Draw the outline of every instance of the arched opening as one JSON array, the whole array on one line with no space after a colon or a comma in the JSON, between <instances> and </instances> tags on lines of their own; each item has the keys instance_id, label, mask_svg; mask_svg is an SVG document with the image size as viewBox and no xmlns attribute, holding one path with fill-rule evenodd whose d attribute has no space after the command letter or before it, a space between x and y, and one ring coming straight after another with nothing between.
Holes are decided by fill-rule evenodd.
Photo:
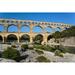
<instances>
[{"instance_id":1,"label":"arched opening","mask_svg":"<svg viewBox=\"0 0 75 75\"><path fill-rule=\"evenodd\" d=\"M13 25L8 26L7 31L10 32L18 32L18 27L17 26L12 24Z\"/></svg>"},{"instance_id":2,"label":"arched opening","mask_svg":"<svg viewBox=\"0 0 75 75\"><path fill-rule=\"evenodd\" d=\"M4 30L4 26L0 24L0 32L3 32Z\"/></svg>"},{"instance_id":3,"label":"arched opening","mask_svg":"<svg viewBox=\"0 0 75 75\"><path fill-rule=\"evenodd\" d=\"M58 27L54 29L56 30L54 31L59 31L60 33L61 29L62 28Z\"/></svg>"},{"instance_id":4,"label":"arched opening","mask_svg":"<svg viewBox=\"0 0 75 75\"><path fill-rule=\"evenodd\" d=\"M38 33L42 32L43 30L41 26L34 26L32 30L33 32Z\"/></svg>"},{"instance_id":5,"label":"arched opening","mask_svg":"<svg viewBox=\"0 0 75 75\"><path fill-rule=\"evenodd\" d=\"M48 34L49 33L53 31L51 27L50 28L49 26L45 28L45 30Z\"/></svg>"},{"instance_id":6,"label":"arched opening","mask_svg":"<svg viewBox=\"0 0 75 75\"><path fill-rule=\"evenodd\" d=\"M6 41L11 43L12 42L17 42L17 40L18 40L16 35L12 34L10 34L9 36L8 34Z\"/></svg>"},{"instance_id":7,"label":"arched opening","mask_svg":"<svg viewBox=\"0 0 75 75\"><path fill-rule=\"evenodd\" d=\"M70 29L66 27L65 26L64 30Z\"/></svg>"},{"instance_id":8,"label":"arched opening","mask_svg":"<svg viewBox=\"0 0 75 75\"><path fill-rule=\"evenodd\" d=\"M1 35L0 36L0 43L4 42L3 41L3 39Z\"/></svg>"},{"instance_id":9,"label":"arched opening","mask_svg":"<svg viewBox=\"0 0 75 75\"><path fill-rule=\"evenodd\" d=\"M25 26L25 25L21 27L21 32L30 32L30 27L29 26Z\"/></svg>"},{"instance_id":10,"label":"arched opening","mask_svg":"<svg viewBox=\"0 0 75 75\"><path fill-rule=\"evenodd\" d=\"M50 35L47 37L47 41L51 41L49 40L53 38L53 37L54 36Z\"/></svg>"},{"instance_id":11,"label":"arched opening","mask_svg":"<svg viewBox=\"0 0 75 75\"><path fill-rule=\"evenodd\" d=\"M37 35L33 38L33 43L36 44L41 44L43 40L43 35L39 34Z\"/></svg>"},{"instance_id":12,"label":"arched opening","mask_svg":"<svg viewBox=\"0 0 75 75\"><path fill-rule=\"evenodd\" d=\"M21 36L20 41L21 42L29 43L30 41L30 36L26 34L25 34Z\"/></svg>"}]
</instances>

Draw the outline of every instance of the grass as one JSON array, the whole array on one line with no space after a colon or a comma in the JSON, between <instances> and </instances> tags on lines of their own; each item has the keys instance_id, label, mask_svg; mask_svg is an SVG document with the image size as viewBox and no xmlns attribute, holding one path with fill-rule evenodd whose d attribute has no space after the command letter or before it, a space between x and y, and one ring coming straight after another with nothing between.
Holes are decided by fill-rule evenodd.
<instances>
[{"instance_id":1,"label":"grass","mask_svg":"<svg viewBox=\"0 0 75 75\"><path fill-rule=\"evenodd\" d=\"M40 56L36 58L38 62L49 62L51 61L46 58L47 57L42 56Z\"/></svg>"}]
</instances>

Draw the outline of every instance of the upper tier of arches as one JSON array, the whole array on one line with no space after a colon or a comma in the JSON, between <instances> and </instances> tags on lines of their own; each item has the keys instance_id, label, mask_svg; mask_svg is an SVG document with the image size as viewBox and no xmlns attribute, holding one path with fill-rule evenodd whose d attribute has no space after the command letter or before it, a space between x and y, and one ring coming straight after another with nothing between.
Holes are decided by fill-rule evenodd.
<instances>
[{"instance_id":1,"label":"upper tier of arches","mask_svg":"<svg viewBox=\"0 0 75 75\"><path fill-rule=\"evenodd\" d=\"M40 25L36 25L32 27L32 30L29 25L25 24L27 25L20 25L20 27L16 26L18 25L12 24L11 24L6 27L4 25L0 24L0 32L5 32L3 31L12 32L18 32L20 29L20 32L30 32L31 31L36 33L37 31L37 33L44 32L44 31L49 33L50 32L57 31L61 31L63 29L60 27L56 27L54 28L50 26L46 26L44 27ZM64 27L64 30L68 28L66 27Z\"/></svg>"}]
</instances>

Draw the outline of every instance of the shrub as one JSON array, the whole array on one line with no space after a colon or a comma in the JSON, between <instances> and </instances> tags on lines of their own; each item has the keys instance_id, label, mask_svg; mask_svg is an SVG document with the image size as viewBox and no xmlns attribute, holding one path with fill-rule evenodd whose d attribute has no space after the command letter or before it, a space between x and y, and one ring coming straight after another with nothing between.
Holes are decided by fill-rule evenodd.
<instances>
[{"instance_id":1,"label":"shrub","mask_svg":"<svg viewBox=\"0 0 75 75\"><path fill-rule=\"evenodd\" d=\"M61 51L57 50L55 52L55 56L59 56L60 52Z\"/></svg>"},{"instance_id":2,"label":"shrub","mask_svg":"<svg viewBox=\"0 0 75 75\"><path fill-rule=\"evenodd\" d=\"M42 49L42 45L34 45L34 48L38 49Z\"/></svg>"},{"instance_id":3,"label":"shrub","mask_svg":"<svg viewBox=\"0 0 75 75\"><path fill-rule=\"evenodd\" d=\"M39 50L34 50L39 54L44 54L44 52Z\"/></svg>"},{"instance_id":4,"label":"shrub","mask_svg":"<svg viewBox=\"0 0 75 75\"><path fill-rule=\"evenodd\" d=\"M54 52L56 49L52 47L51 47L48 45L34 45L34 48L44 50Z\"/></svg>"},{"instance_id":5,"label":"shrub","mask_svg":"<svg viewBox=\"0 0 75 75\"><path fill-rule=\"evenodd\" d=\"M55 50L55 48L51 47L48 45L44 45L43 48L44 50L54 52Z\"/></svg>"},{"instance_id":6,"label":"shrub","mask_svg":"<svg viewBox=\"0 0 75 75\"><path fill-rule=\"evenodd\" d=\"M55 52L55 56L58 56L63 57L63 53L59 50L56 50Z\"/></svg>"},{"instance_id":7,"label":"shrub","mask_svg":"<svg viewBox=\"0 0 75 75\"><path fill-rule=\"evenodd\" d=\"M63 53L62 52L58 55L61 57L63 57Z\"/></svg>"},{"instance_id":8,"label":"shrub","mask_svg":"<svg viewBox=\"0 0 75 75\"><path fill-rule=\"evenodd\" d=\"M21 49L25 51L27 48L28 50L28 45L27 44L23 44L21 47Z\"/></svg>"},{"instance_id":9,"label":"shrub","mask_svg":"<svg viewBox=\"0 0 75 75\"><path fill-rule=\"evenodd\" d=\"M2 52L2 56L3 58L12 59L16 61L20 61L18 59L20 56L20 54L18 50L11 48L13 47L8 47L7 49Z\"/></svg>"},{"instance_id":10,"label":"shrub","mask_svg":"<svg viewBox=\"0 0 75 75\"><path fill-rule=\"evenodd\" d=\"M16 45L12 45L11 47L16 48Z\"/></svg>"},{"instance_id":11,"label":"shrub","mask_svg":"<svg viewBox=\"0 0 75 75\"><path fill-rule=\"evenodd\" d=\"M47 57L42 56L40 56L36 58L38 62L49 62L51 61L46 58Z\"/></svg>"}]
</instances>

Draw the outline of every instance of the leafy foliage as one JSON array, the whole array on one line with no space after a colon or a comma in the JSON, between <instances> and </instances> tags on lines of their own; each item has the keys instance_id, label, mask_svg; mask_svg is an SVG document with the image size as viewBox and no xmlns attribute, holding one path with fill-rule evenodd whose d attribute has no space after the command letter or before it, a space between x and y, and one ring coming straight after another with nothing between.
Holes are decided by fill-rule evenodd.
<instances>
[{"instance_id":1,"label":"leafy foliage","mask_svg":"<svg viewBox=\"0 0 75 75\"><path fill-rule=\"evenodd\" d=\"M56 50L55 52L55 56L58 56L63 57L63 53L59 50Z\"/></svg>"},{"instance_id":2,"label":"leafy foliage","mask_svg":"<svg viewBox=\"0 0 75 75\"><path fill-rule=\"evenodd\" d=\"M25 50L28 49L28 44L23 44L21 47L21 49Z\"/></svg>"},{"instance_id":3,"label":"leafy foliage","mask_svg":"<svg viewBox=\"0 0 75 75\"><path fill-rule=\"evenodd\" d=\"M69 28L68 29L61 32L57 31L56 32L52 34L55 39L66 37L68 37L75 36L75 26L73 26Z\"/></svg>"},{"instance_id":4,"label":"leafy foliage","mask_svg":"<svg viewBox=\"0 0 75 75\"><path fill-rule=\"evenodd\" d=\"M19 51L11 47L9 47L4 51L2 52L2 56L3 58L12 59L18 61L18 59L20 56L20 55Z\"/></svg>"},{"instance_id":5,"label":"leafy foliage","mask_svg":"<svg viewBox=\"0 0 75 75\"><path fill-rule=\"evenodd\" d=\"M44 50L54 52L55 50L55 48L53 47L48 46L50 45L34 45L34 48Z\"/></svg>"},{"instance_id":6,"label":"leafy foliage","mask_svg":"<svg viewBox=\"0 0 75 75\"><path fill-rule=\"evenodd\" d=\"M44 52L39 50L34 50L39 54L44 54Z\"/></svg>"},{"instance_id":7,"label":"leafy foliage","mask_svg":"<svg viewBox=\"0 0 75 75\"><path fill-rule=\"evenodd\" d=\"M42 56L40 56L36 58L38 62L49 62L51 61L46 58L47 57Z\"/></svg>"}]
</instances>

